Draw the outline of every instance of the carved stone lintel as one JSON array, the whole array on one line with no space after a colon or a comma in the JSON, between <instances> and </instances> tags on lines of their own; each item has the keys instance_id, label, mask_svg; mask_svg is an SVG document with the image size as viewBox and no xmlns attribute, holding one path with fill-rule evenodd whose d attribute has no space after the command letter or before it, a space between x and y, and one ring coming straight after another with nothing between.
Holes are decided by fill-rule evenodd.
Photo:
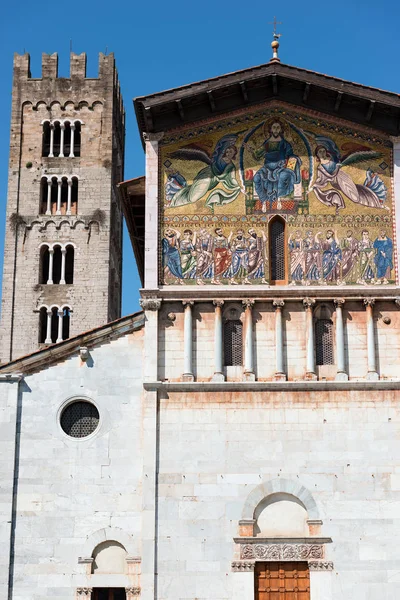
<instances>
[{"instance_id":1,"label":"carved stone lintel","mask_svg":"<svg viewBox=\"0 0 400 600\"><path fill-rule=\"evenodd\" d=\"M255 303L255 300L253 299L246 299L242 300L242 303L245 308L252 308Z\"/></svg>"},{"instance_id":2,"label":"carved stone lintel","mask_svg":"<svg viewBox=\"0 0 400 600\"><path fill-rule=\"evenodd\" d=\"M144 311L157 311L160 309L162 301L161 299L149 298L143 298L139 300L140 305Z\"/></svg>"},{"instance_id":3,"label":"carved stone lintel","mask_svg":"<svg viewBox=\"0 0 400 600\"><path fill-rule=\"evenodd\" d=\"M291 561L313 559L321 559L324 555L324 549L322 544L261 544L243 544L240 548L240 558L244 559L280 561Z\"/></svg>"},{"instance_id":4,"label":"carved stone lintel","mask_svg":"<svg viewBox=\"0 0 400 600\"><path fill-rule=\"evenodd\" d=\"M335 298L333 301L336 307L340 306L341 308L345 303L345 299L343 298Z\"/></svg>"},{"instance_id":5,"label":"carved stone lintel","mask_svg":"<svg viewBox=\"0 0 400 600\"><path fill-rule=\"evenodd\" d=\"M375 299L373 298L365 298L364 297L363 302L366 307L370 306L373 307L375 303Z\"/></svg>"},{"instance_id":6,"label":"carved stone lintel","mask_svg":"<svg viewBox=\"0 0 400 600\"><path fill-rule=\"evenodd\" d=\"M319 561L310 561L308 564L310 572L311 571L332 571L334 568L333 562Z\"/></svg>"},{"instance_id":7,"label":"carved stone lintel","mask_svg":"<svg viewBox=\"0 0 400 600\"><path fill-rule=\"evenodd\" d=\"M397 307L400 308L400 297L399 297L394 300L394 301Z\"/></svg>"},{"instance_id":8,"label":"carved stone lintel","mask_svg":"<svg viewBox=\"0 0 400 600\"><path fill-rule=\"evenodd\" d=\"M282 309L283 308L285 303L284 300L280 299L276 299L274 300L273 301L273 306L278 309Z\"/></svg>"},{"instance_id":9,"label":"carved stone lintel","mask_svg":"<svg viewBox=\"0 0 400 600\"><path fill-rule=\"evenodd\" d=\"M254 571L255 566L255 562L253 561L233 561L231 565L233 573L234 572L249 572Z\"/></svg>"},{"instance_id":10,"label":"carved stone lintel","mask_svg":"<svg viewBox=\"0 0 400 600\"><path fill-rule=\"evenodd\" d=\"M84 587L80 588L77 588L76 593L77 597L80 598L90 598L92 593L92 588Z\"/></svg>"},{"instance_id":11,"label":"carved stone lintel","mask_svg":"<svg viewBox=\"0 0 400 600\"><path fill-rule=\"evenodd\" d=\"M194 305L194 301L192 300L185 300L181 302L184 307L188 306L192 306L191 307Z\"/></svg>"},{"instance_id":12,"label":"carved stone lintel","mask_svg":"<svg viewBox=\"0 0 400 600\"><path fill-rule=\"evenodd\" d=\"M220 307L221 309L224 304L224 300L216 299L213 300L213 305L216 307Z\"/></svg>"},{"instance_id":13,"label":"carved stone lintel","mask_svg":"<svg viewBox=\"0 0 400 600\"><path fill-rule=\"evenodd\" d=\"M154 132L143 132L143 138L145 142L158 142L162 140L164 136L164 132L152 133Z\"/></svg>"},{"instance_id":14,"label":"carved stone lintel","mask_svg":"<svg viewBox=\"0 0 400 600\"><path fill-rule=\"evenodd\" d=\"M315 304L315 299L314 299L307 297L303 299L303 304L306 310L307 309L311 309Z\"/></svg>"},{"instance_id":15,"label":"carved stone lintel","mask_svg":"<svg viewBox=\"0 0 400 600\"><path fill-rule=\"evenodd\" d=\"M134 587L129 587L125 588L125 589L127 600L131 600L132 598L136 598L140 596L141 592L141 588L140 587L132 586Z\"/></svg>"}]
</instances>

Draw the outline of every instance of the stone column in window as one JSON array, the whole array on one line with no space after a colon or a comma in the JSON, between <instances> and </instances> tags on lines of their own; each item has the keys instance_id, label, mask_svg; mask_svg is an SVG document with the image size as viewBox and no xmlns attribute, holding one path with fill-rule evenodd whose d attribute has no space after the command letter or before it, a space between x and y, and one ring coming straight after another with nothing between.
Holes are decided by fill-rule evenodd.
<instances>
[{"instance_id":1,"label":"stone column in window","mask_svg":"<svg viewBox=\"0 0 400 600\"><path fill-rule=\"evenodd\" d=\"M305 378L309 380L317 380L315 365L315 344L314 337L313 314L313 307L315 304L315 300L310 298L306 298L302 301L306 311L306 373Z\"/></svg>"},{"instance_id":2,"label":"stone column in window","mask_svg":"<svg viewBox=\"0 0 400 600\"><path fill-rule=\"evenodd\" d=\"M276 371L274 377L274 381L286 381L287 377L284 368L284 355L283 332L283 314L284 300L277 299L273 301L273 305L275 308L275 337L276 359Z\"/></svg>"},{"instance_id":3,"label":"stone column in window","mask_svg":"<svg viewBox=\"0 0 400 600\"><path fill-rule=\"evenodd\" d=\"M52 312L52 310L51 309L47 309L47 318L46 331L46 335L45 344L50 344L52 343L51 332Z\"/></svg>"},{"instance_id":4,"label":"stone column in window","mask_svg":"<svg viewBox=\"0 0 400 600\"><path fill-rule=\"evenodd\" d=\"M47 181L47 204L46 215L51 215L51 199L52 183L51 179Z\"/></svg>"},{"instance_id":5,"label":"stone column in window","mask_svg":"<svg viewBox=\"0 0 400 600\"><path fill-rule=\"evenodd\" d=\"M222 311L222 307L224 304L224 300L212 300L215 307L214 328L214 374L212 380L215 381L224 381L225 379L223 368L223 334Z\"/></svg>"},{"instance_id":6,"label":"stone column in window","mask_svg":"<svg viewBox=\"0 0 400 600\"><path fill-rule=\"evenodd\" d=\"M58 181L57 200L57 204L56 215L61 215L61 197L62 185L62 181L60 178Z\"/></svg>"},{"instance_id":7,"label":"stone column in window","mask_svg":"<svg viewBox=\"0 0 400 600\"><path fill-rule=\"evenodd\" d=\"M48 157L54 157L54 124L52 123L50 123L50 145Z\"/></svg>"},{"instance_id":8,"label":"stone column in window","mask_svg":"<svg viewBox=\"0 0 400 600\"><path fill-rule=\"evenodd\" d=\"M364 298L363 302L366 308L367 324L367 341L368 363L368 367L367 380L379 380L379 375L377 371L376 361L375 338L374 326L373 313L373 307L375 303L375 299L371 298Z\"/></svg>"},{"instance_id":9,"label":"stone column in window","mask_svg":"<svg viewBox=\"0 0 400 600\"><path fill-rule=\"evenodd\" d=\"M66 248L61 248L61 273L60 284L64 284L66 283L65 279L66 259Z\"/></svg>"},{"instance_id":10,"label":"stone column in window","mask_svg":"<svg viewBox=\"0 0 400 600\"><path fill-rule=\"evenodd\" d=\"M343 306L346 301L342 298L338 298L333 300L336 308L336 344L337 366L337 371L336 380L343 381L348 381L348 375L345 368L345 348L344 333L343 310Z\"/></svg>"},{"instance_id":11,"label":"stone column in window","mask_svg":"<svg viewBox=\"0 0 400 600\"><path fill-rule=\"evenodd\" d=\"M56 343L63 341L63 319L64 313L63 309L59 309L57 312L58 318L58 333Z\"/></svg>"},{"instance_id":12,"label":"stone column in window","mask_svg":"<svg viewBox=\"0 0 400 600\"><path fill-rule=\"evenodd\" d=\"M70 150L69 157L74 157L74 137L75 127L75 123L71 123L70 126Z\"/></svg>"},{"instance_id":13,"label":"stone column in window","mask_svg":"<svg viewBox=\"0 0 400 600\"><path fill-rule=\"evenodd\" d=\"M64 157L64 139L65 125L62 121L62 123L60 123L60 148L59 157Z\"/></svg>"},{"instance_id":14,"label":"stone column in window","mask_svg":"<svg viewBox=\"0 0 400 600\"><path fill-rule=\"evenodd\" d=\"M247 381L255 381L254 364L253 332L253 319L252 308L255 301L252 299L246 299L241 302L245 308L244 338L244 379Z\"/></svg>"},{"instance_id":15,"label":"stone column in window","mask_svg":"<svg viewBox=\"0 0 400 600\"><path fill-rule=\"evenodd\" d=\"M193 328L192 307L195 303L192 301L183 301L182 303L184 307L184 371L182 377L182 381L194 381L192 360L193 350Z\"/></svg>"},{"instance_id":16,"label":"stone column in window","mask_svg":"<svg viewBox=\"0 0 400 600\"><path fill-rule=\"evenodd\" d=\"M68 186L67 205L66 215L71 215L71 205L72 191L72 187L73 183L72 180L68 180Z\"/></svg>"},{"instance_id":17,"label":"stone column in window","mask_svg":"<svg viewBox=\"0 0 400 600\"><path fill-rule=\"evenodd\" d=\"M53 284L53 266L54 252L54 248L49 248L49 268L47 284Z\"/></svg>"}]
</instances>

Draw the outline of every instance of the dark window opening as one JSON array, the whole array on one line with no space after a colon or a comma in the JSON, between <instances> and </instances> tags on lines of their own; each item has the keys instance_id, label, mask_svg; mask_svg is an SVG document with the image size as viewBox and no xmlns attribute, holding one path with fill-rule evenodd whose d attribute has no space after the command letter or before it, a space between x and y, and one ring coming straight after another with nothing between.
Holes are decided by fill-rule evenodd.
<instances>
[{"instance_id":1,"label":"dark window opening","mask_svg":"<svg viewBox=\"0 0 400 600\"><path fill-rule=\"evenodd\" d=\"M92 596L93 600L126 600L126 594L125 589L121 588L94 588Z\"/></svg>"},{"instance_id":2,"label":"dark window opening","mask_svg":"<svg viewBox=\"0 0 400 600\"><path fill-rule=\"evenodd\" d=\"M41 182L40 197L40 214L45 214L47 210L48 185L48 182L46 178L42 178Z\"/></svg>"},{"instance_id":3,"label":"dark window opening","mask_svg":"<svg viewBox=\"0 0 400 600\"><path fill-rule=\"evenodd\" d=\"M49 122L45 122L43 125L42 142L42 156L44 157L48 157L50 150L50 126Z\"/></svg>"},{"instance_id":4,"label":"dark window opening","mask_svg":"<svg viewBox=\"0 0 400 600\"><path fill-rule=\"evenodd\" d=\"M58 309L53 307L52 311L51 320L51 335L50 335L52 343L56 343L58 336L58 318L59 320L58 313Z\"/></svg>"},{"instance_id":5,"label":"dark window opening","mask_svg":"<svg viewBox=\"0 0 400 600\"><path fill-rule=\"evenodd\" d=\"M53 153L55 157L58 157L60 153L61 135L61 127L59 122L57 122L53 124L54 130L54 134L53 149Z\"/></svg>"},{"instance_id":6,"label":"dark window opening","mask_svg":"<svg viewBox=\"0 0 400 600\"><path fill-rule=\"evenodd\" d=\"M228 320L224 326L224 350L225 366L242 366L243 362L243 323L239 320Z\"/></svg>"},{"instance_id":7,"label":"dark window opening","mask_svg":"<svg viewBox=\"0 0 400 600\"><path fill-rule=\"evenodd\" d=\"M74 140L73 151L75 157L80 157L81 155L81 124L78 120L75 124Z\"/></svg>"},{"instance_id":8,"label":"dark window opening","mask_svg":"<svg viewBox=\"0 0 400 600\"><path fill-rule=\"evenodd\" d=\"M48 280L49 272L49 248L46 246L41 248L40 253L40 257L39 280L39 284L47 284Z\"/></svg>"},{"instance_id":9,"label":"dark window opening","mask_svg":"<svg viewBox=\"0 0 400 600\"><path fill-rule=\"evenodd\" d=\"M53 265L53 283L55 284L59 284L61 279L61 273L62 255L61 248L60 246L56 246L55 248L54 246Z\"/></svg>"},{"instance_id":10,"label":"dark window opening","mask_svg":"<svg viewBox=\"0 0 400 600\"><path fill-rule=\"evenodd\" d=\"M285 236L285 224L283 220L279 218L276 218L271 221L269 229L270 249L270 274L271 283L278 282L284 282L286 279L286 264L285 266L286 259Z\"/></svg>"},{"instance_id":11,"label":"dark window opening","mask_svg":"<svg viewBox=\"0 0 400 600\"><path fill-rule=\"evenodd\" d=\"M66 284L73 284L74 262L74 247L72 246L67 246L66 250L65 265L65 280Z\"/></svg>"},{"instance_id":12,"label":"dark window opening","mask_svg":"<svg viewBox=\"0 0 400 600\"><path fill-rule=\"evenodd\" d=\"M39 320L39 344L44 344L46 339L47 329L47 309L43 307L43 308L40 309Z\"/></svg>"},{"instance_id":13,"label":"dark window opening","mask_svg":"<svg viewBox=\"0 0 400 600\"><path fill-rule=\"evenodd\" d=\"M65 433L71 437L78 438L83 438L89 436L97 429L99 422L99 412L95 405L90 402L82 400L78 400L68 405L62 412L60 422L62 428ZM102 596L97 597L102 599Z\"/></svg>"},{"instance_id":14,"label":"dark window opening","mask_svg":"<svg viewBox=\"0 0 400 600\"><path fill-rule=\"evenodd\" d=\"M70 153L71 147L71 127L69 122L65 122L64 139L64 151L63 149L64 156L68 157Z\"/></svg>"},{"instance_id":15,"label":"dark window opening","mask_svg":"<svg viewBox=\"0 0 400 600\"><path fill-rule=\"evenodd\" d=\"M63 313L62 320L63 318L62 329L62 336L63 340L69 339L70 335L70 310L69 308L65 308L63 309Z\"/></svg>"},{"instance_id":16,"label":"dark window opening","mask_svg":"<svg viewBox=\"0 0 400 600\"><path fill-rule=\"evenodd\" d=\"M57 206L58 188L58 182L56 178L53 178L51 182L51 214L55 214L57 210Z\"/></svg>"},{"instance_id":17,"label":"dark window opening","mask_svg":"<svg viewBox=\"0 0 400 600\"><path fill-rule=\"evenodd\" d=\"M333 322L329 319L318 319L315 323L316 360L316 365L334 365L333 340Z\"/></svg>"},{"instance_id":18,"label":"dark window opening","mask_svg":"<svg viewBox=\"0 0 400 600\"><path fill-rule=\"evenodd\" d=\"M75 176L73 179L72 177L71 201L71 214L77 214L78 210L78 180Z\"/></svg>"}]
</instances>

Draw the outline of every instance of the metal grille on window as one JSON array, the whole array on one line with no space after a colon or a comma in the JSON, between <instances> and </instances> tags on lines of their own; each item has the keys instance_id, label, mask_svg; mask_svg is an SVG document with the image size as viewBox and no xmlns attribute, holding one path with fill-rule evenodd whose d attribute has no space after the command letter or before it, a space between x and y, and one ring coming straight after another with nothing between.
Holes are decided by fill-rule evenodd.
<instances>
[{"instance_id":1,"label":"metal grille on window","mask_svg":"<svg viewBox=\"0 0 400 600\"><path fill-rule=\"evenodd\" d=\"M315 324L316 350L316 361L317 365L330 365L334 364L333 347L333 322L329 319L318 319Z\"/></svg>"},{"instance_id":2,"label":"metal grille on window","mask_svg":"<svg viewBox=\"0 0 400 600\"><path fill-rule=\"evenodd\" d=\"M271 223L270 230L270 249L271 271L271 281L280 281L285 279L285 225L281 220L277 219Z\"/></svg>"},{"instance_id":3,"label":"metal grille on window","mask_svg":"<svg viewBox=\"0 0 400 600\"><path fill-rule=\"evenodd\" d=\"M241 320L230 320L225 323L224 330L224 346L225 366L241 366L243 363L243 326Z\"/></svg>"},{"instance_id":4,"label":"metal grille on window","mask_svg":"<svg viewBox=\"0 0 400 600\"><path fill-rule=\"evenodd\" d=\"M96 407L92 403L85 401L76 401L67 406L62 413L61 418L61 426L64 432L71 437L78 438L83 438L88 436L94 432L97 428L99 423L99 413Z\"/></svg>"}]
</instances>

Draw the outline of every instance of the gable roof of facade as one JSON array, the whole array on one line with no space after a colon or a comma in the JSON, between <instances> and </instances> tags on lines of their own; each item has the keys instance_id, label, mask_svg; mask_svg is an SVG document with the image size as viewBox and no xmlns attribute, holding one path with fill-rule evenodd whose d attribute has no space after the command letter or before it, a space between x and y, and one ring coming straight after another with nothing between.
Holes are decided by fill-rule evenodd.
<instances>
[{"instance_id":1,"label":"gable roof of facade","mask_svg":"<svg viewBox=\"0 0 400 600\"><path fill-rule=\"evenodd\" d=\"M75 354L79 354L80 348L84 347L90 349L118 338L138 330L145 326L145 318L142 310L70 338L64 341L38 350L30 354L26 355L7 363L0 365L0 379L6 375L16 373L27 375L41 370L69 358Z\"/></svg>"},{"instance_id":2,"label":"gable roof of facade","mask_svg":"<svg viewBox=\"0 0 400 600\"><path fill-rule=\"evenodd\" d=\"M136 98L134 103L141 139L144 133L159 132L167 130L275 99L279 99L294 105L305 107L371 127L395 136L400 134L400 95L300 68L272 61L269 63L157 93Z\"/></svg>"}]
</instances>

